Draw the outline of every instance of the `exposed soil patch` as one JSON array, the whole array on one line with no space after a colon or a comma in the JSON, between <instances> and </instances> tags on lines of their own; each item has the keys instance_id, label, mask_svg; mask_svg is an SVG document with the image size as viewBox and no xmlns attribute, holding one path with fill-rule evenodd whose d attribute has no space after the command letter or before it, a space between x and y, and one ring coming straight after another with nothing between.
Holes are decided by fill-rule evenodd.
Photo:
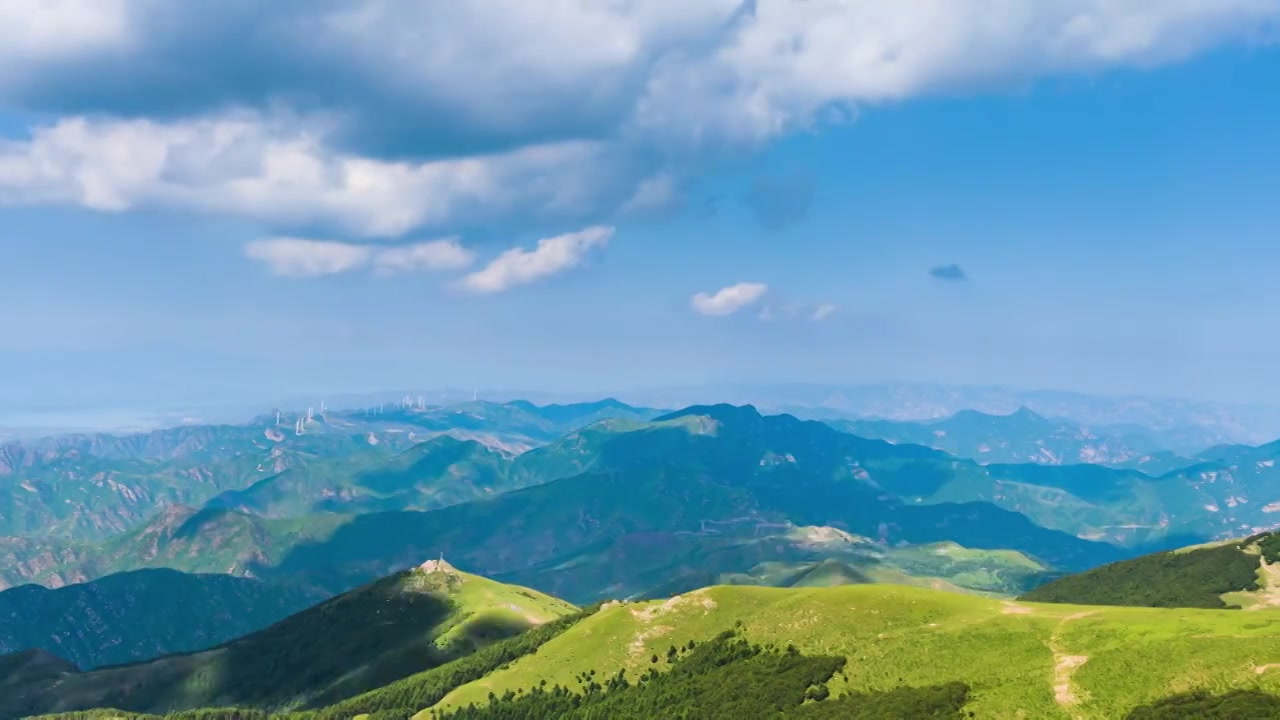
<instances>
[{"instance_id":1,"label":"exposed soil patch","mask_svg":"<svg viewBox=\"0 0 1280 720\"><path fill-rule=\"evenodd\" d=\"M1066 623L1093 614L1093 610L1071 614L1064 617L1054 630L1048 643L1054 657L1053 686L1055 701L1061 706L1074 706L1082 700L1072 684L1072 677L1075 671L1088 660L1089 656L1068 654L1060 643L1060 635Z\"/></svg>"},{"instance_id":2,"label":"exposed soil patch","mask_svg":"<svg viewBox=\"0 0 1280 720\"><path fill-rule=\"evenodd\" d=\"M1055 701L1061 705L1073 705L1079 702L1071 683L1071 677L1075 669L1087 662L1089 656L1079 655L1062 655L1056 657L1054 672L1054 691Z\"/></svg>"},{"instance_id":3,"label":"exposed soil patch","mask_svg":"<svg viewBox=\"0 0 1280 720\"><path fill-rule=\"evenodd\" d=\"M1280 563L1268 564L1264 558L1260 558L1260 568L1264 586L1254 596L1255 603L1246 609L1253 610L1280 606Z\"/></svg>"},{"instance_id":4,"label":"exposed soil patch","mask_svg":"<svg viewBox=\"0 0 1280 720\"><path fill-rule=\"evenodd\" d=\"M648 640L662 636L674 629L672 627L659 625L648 628L637 633L633 640L628 647L629 654L633 657L641 655L645 652L645 644Z\"/></svg>"},{"instance_id":5,"label":"exposed soil patch","mask_svg":"<svg viewBox=\"0 0 1280 720\"><path fill-rule=\"evenodd\" d=\"M1032 614L1035 612L1032 608L1009 601L1002 602L1001 612L1004 614Z\"/></svg>"}]
</instances>

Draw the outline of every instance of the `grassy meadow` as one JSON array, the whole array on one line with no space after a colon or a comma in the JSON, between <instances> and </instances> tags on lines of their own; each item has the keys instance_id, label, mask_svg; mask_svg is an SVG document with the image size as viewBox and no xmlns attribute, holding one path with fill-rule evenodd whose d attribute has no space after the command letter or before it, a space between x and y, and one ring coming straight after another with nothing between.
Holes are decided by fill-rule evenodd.
<instances>
[{"instance_id":1,"label":"grassy meadow","mask_svg":"<svg viewBox=\"0 0 1280 720\"><path fill-rule=\"evenodd\" d=\"M713 587L664 601L612 604L508 667L454 690L439 703L444 708L486 703L488 694L533 687L542 681L571 685L576 675L592 669L607 677L622 668L636 675L665 665L668 648L706 639L735 626L752 642L795 645L803 654L845 655L849 662L830 684L833 694L963 681L972 687L967 710L979 718L1119 718L1136 707L1182 691L1245 688L1280 693L1280 613L1209 610L1080 606L1018 602L899 586L857 585L823 588Z\"/></svg>"}]
</instances>

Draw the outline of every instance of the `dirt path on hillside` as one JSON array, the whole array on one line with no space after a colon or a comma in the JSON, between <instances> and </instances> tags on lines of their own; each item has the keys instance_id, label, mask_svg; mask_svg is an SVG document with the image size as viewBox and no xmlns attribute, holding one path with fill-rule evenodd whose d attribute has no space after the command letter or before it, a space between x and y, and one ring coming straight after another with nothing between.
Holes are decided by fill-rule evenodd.
<instances>
[{"instance_id":1,"label":"dirt path on hillside","mask_svg":"<svg viewBox=\"0 0 1280 720\"><path fill-rule=\"evenodd\" d=\"M1264 586L1254 594L1254 604L1247 609L1255 610L1280 606L1280 563L1268 564L1265 558L1260 558L1260 568Z\"/></svg>"},{"instance_id":2,"label":"dirt path on hillside","mask_svg":"<svg viewBox=\"0 0 1280 720\"><path fill-rule=\"evenodd\" d=\"M1002 601L1001 614L1034 614L1034 610L1031 608L1024 605L1020 605L1012 601Z\"/></svg>"},{"instance_id":3,"label":"dirt path on hillside","mask_svg":"<svg viewBox=\"0 0 1280 720\"><path fill-rule=\"evenodd\" d=\"M1060 636L1066 624L1071 621L1092 615L1095 611L1087 611L1070 614L1064 617L1058 624L1051 635L1048 645L1053 654L1054 661L1053 678L1053 688L1055 700L1060 706L1069 707L1078 704L1081 699L1072 683L1072 678L1075 671L1090 659L1085 655L1069 654L1062 646Z\"/></svg>"}]
</instances>

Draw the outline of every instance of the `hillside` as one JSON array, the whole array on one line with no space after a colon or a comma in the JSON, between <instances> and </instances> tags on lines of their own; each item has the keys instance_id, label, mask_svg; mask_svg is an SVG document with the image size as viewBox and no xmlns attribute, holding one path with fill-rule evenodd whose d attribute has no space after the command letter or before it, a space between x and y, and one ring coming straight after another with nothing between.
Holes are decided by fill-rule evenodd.
<instances>
[{"instance_id":1,"label":"hillside","mask_svg":"<svg viewBox=\"0 0 1280 720\"><path fill-rule=\"evenodd\" d=\"M1195 546L1153 554L1109 564L1055 580L1021 595L1021 600L1083 604L1164 607L1235 608L1256 609L1280 605L1280 533L1263 533L1246 538Z\"/></svg>"},{"instance_id":2,"label":"hillside","mask_svg":"<svg viewBox=\"0 0 1280 720\"><path fill-rule=\"evenodd\" d=\"M584 671L604 682L622 670L631 681L654 667L665 671L669 649L705 642L734 627L749 641L783 648L790 644L807 656L838 656L846 661L827 685L833 699L849 692L881 692L903 687L939 687L955 682L969 687L964 712L979 718L1121 718L1136 708L1194 689L1280 691L1280 626L1280 616L1195 610L1089 607L1011 602L898 586L856 585L830 588L779 589L747 587L715 587L667 600L609 606L544 645L537 653L448 694L438 709L460 709L471 703L486 704L489 696L541 685L579 688Z\"/></svg>"},{"instance_id":3,"label":"hillside","mask_svg":"<svg viewBox=\"0 0 1280 720\"><path fill-rule=\"evenodd\" d=\"M291 616L260 631L203 652L167 656L147 662L66 675L53 685L0 698L0 717L109 707L142 712L158 712L197 707L238 705L277 709L322 705L346 698L466 655L490 643L575 611L573 606L536 592L461 573L441 562L431 561L418 568L384 578Z\"/></svg>"},{"instance_id":4,"label":"hillside","mask_svg":"<svg viewBox=\"0 0 1280 720\"><path fill-rule=\"evenodd\" d=\"M1192 609L1131 608L1018 602L892 585L846 585L780 589L719 585L663 600L606 604L588 616L503 642L474 654L309 713L277 716L282 720L343 720L369 712L379 720L486 719L562 717L652 717L656 708L682 708L692 717L716 717L729 707L740 717L786 716L878 719L886 717L1115 719L1146 720L1201 717L1271 718L1280 710L1280 615ZM266 716L242 711L201 714L207 720L266 720ZM47 658L32 679L38 685L62 671ZM60 716L65 720L140 717L117 713Z\"/></svg>"},{"instance_id":5,"label":"hillside","mask_svg":"<svg viewBox=\"0 0 1280 720\"><path fill-rule=\"evenodd\" d=\"M167 654L201 650L255 631L326 599L328 594L296 583L269 584L252 579L212 574L192 575L165 569L154 569L115 574L94 581L51 590L30 584L0 592L0 655L34 648L62 657L82 669L146 660Z\"/></svg>"}]
</instances>

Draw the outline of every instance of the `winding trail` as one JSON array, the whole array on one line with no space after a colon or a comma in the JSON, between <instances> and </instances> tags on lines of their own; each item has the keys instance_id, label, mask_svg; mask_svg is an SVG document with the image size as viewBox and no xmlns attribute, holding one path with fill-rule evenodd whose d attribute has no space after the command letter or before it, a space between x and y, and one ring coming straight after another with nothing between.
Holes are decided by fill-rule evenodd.
<instances>
[{"instance_id":1,"label":"winding trail","mask_svg":"<svg viewBox=\"0 0 1280 720\"><path fill-rule=\"evenodd\" d=\"M1255 593L1255 603L1247 610L1256 610L1280 606L1280 563L1268 564L1265 558L1260 558L1260 568L1264 586Z\"/></svg>"},{"instance_id":2,"label":"winding trail","mask_svg":"<svg viewBox=\"0 0 1280 720\"><path fill-rule=\"evenodd\" d=\"M1071 621L1091 615L1097 611L1083 611L1064 616L1051 634L1048 644L1055 662L1053 674L1053 688L1055 700L1060 706L1069 707L1078 704L1081 699L1072 683L1072 677L1075 671L1090 658L1085 655L1071 655L1063 648L1060 636L1066 624Z\"/></svg>"}]
</instances>

